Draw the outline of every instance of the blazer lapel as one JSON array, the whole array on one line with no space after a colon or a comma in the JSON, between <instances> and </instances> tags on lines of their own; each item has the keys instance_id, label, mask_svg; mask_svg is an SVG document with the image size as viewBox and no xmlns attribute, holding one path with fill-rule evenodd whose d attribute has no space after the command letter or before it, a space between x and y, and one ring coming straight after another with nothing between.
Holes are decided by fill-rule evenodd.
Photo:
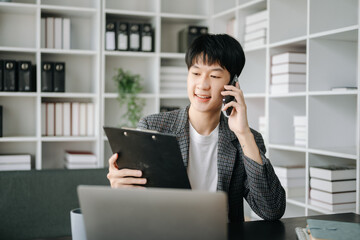
<instances>
[{"instance_id":1,"label":"blazer lapel","mask_svg":"<svg viewBox=\"0 0 360 240\"><path fill-rule=\"evenodd\" d=\"M184 165L187 169L188 164L189 148L189 129L188 116L188 112L189 106L186 106L188 107L182 109L179 113L177 118L173 125L175 129L175 131L181 152L184 164Z\"/></svg>"},{"instance_id":2,"label":"blazer lapel","mask_svg":"<svg viewBox=\"0 0 360 240\"><path fill-rule=\"evenodd\" d=\"M237 140L236 136L229 128L227 118L226 120L222 113L221 115L219 129L218 152L218 163L217 161L218 169L218 178L217 191L223 191L228 192L232 174L235 163L237 150L235 146L233 145L232 141Z\"/></svg>"}]
</instances>

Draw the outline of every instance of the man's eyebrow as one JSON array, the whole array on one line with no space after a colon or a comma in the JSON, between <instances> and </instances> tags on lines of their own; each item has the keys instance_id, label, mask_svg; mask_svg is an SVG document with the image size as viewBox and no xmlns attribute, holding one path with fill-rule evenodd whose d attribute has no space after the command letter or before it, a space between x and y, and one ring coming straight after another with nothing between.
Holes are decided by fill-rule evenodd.
<instances>
[{"instance_id":1,"label":"man's eyebrow","mask_svg":"<svg viewBox=\"0 0 360 240\"><path fill-rule=\"evenodd\" d=\"M225 70L222 68L218 67L216 68L212 68L211 71L219 71L223 72ZM194 64L193 66L192 64L192 67L197 68L199 69L200 67L198 65Z\"/></svg>"}]
</instances>

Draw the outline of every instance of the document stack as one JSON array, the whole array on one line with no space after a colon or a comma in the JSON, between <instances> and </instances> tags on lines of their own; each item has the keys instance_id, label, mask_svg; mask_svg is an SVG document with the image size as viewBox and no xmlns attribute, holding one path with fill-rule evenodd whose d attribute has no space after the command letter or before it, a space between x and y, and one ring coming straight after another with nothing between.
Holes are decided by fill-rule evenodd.
<instances>
[{"instance_id":1,"label":"document stack","mask_svg":"<svg viewBox=\"0 0 360 240\"><path fill-rule=\"evenodd\" d=\"M270 86L272 94L280 94L292 92L300 92L306 90L306 53L299 53L287 52L282 54L272 55L272 63L271 72L272 76L271 81L271 86Z\"/></svg>"},{"instance_id":2,"label":"document stack","mask_svg":"<svg viewBox=\"0 0 360 240\"><path fill-rule=\"evenodd\" d=\"M3 154L5 155L0 155L0 171L10 171L27 170L31 170L31 155L27 154Z\"/></svg>"},{"instance_id":3,"label":"document stack","mask_svg":"<svg viewBox=\"0 0 360 240\"><path fill-rule=\"evenodd\" d=\"M306 116L294 116L293 125L294 123L294 132L295 140L294 144L297 146L300 146L305 147L306 145L307 139L307 135L306 131L307 127L307 120Z\"/></svg>"},{"instance_id":4,"label":"document stack","mask_svg":"<svg viewBox=\"0 0 360 240\"><path fill-rule=\"evenodd\" d=\"M306 172L305 170L305 166L301 165L278 165L273 167L276 175L278 176L279 180L285 191L287 199L288 198L304 197L305 195L305 176Z\"/></svg>"},{"instance_id":5,"label":"document stack","mask_svg":"<svg viewBox=\"0 0 360 240\"><path fill-rule=\"evenodd\" d=\"M95 155L91 152L81 151L66 151L65 158L65 167L68 169L86 169L97 168L97 159Z\"/></svg>"},{"instance_id":6,"label":"document stack","mask_svg":"<svg viewBox=\"0 0 360 240\"><path fill-rule=\"evenodd\" d=\"M247 50L255 48L264 46L266 43L266 39L268 24L268 12L269 11L265 10L264 11L258 12L254 14L247 16L245 20L245 33L244 40L245 44L244 45L244 49Z\"/></svg>"},{"instance_id":7,"label":"document stack","mask_svg":"<svg viewBox=\"0 0 360 240\"><path fill-rule=\"evenodd\" d=\"M94 103L66 102L49 102L47 103L42 103L41 106L42 130L42 136L94 136L94 129L95 127L94 122L95 118L94 111Z\"/></svg>"},{"instance_id":8,"label":"document stack","mask_svg":"<svg viewBox=\"0 0 360 240\"><path fill-rule=\"evenodd\" d=\"M266 119L264 116L260 116L262 117L259 117L259 131L261 134L264 140L265 139L267 138Z\"/></svg>"},{"instance_id":9,"label":"document stack","mask_svg":"<svg viewBox=\"0 0 360 240\"><path fill-rule=\"evenodd\" d=\"M161 67L160 76L160 89L161 93L167 93L186 94L187 92L187 76L188 72L186 67L168 66L163 66Z\"/></svg>"},{"instance_id":10,"label":"document stack","mask_svg":"<svg viewBox=\"0 0 360 240\"><path fill-rule=\"evenodd\" d=\"M41 47L47 48L64 49L70 49L71 30L70 19L68 18L51 17L47 17L45 18L41 18Z\"/></svg>"},{"instance_id":11,"label":"document stack","mask_svg":"<svg viewBox=\"0 0 360 240\"><path fill-rule=\"evenodd\" d=\"M310 167L310 200L309 202L311 205L335 212L350 210L355 209L356 205L356 170L355 166L347 166L327 165L329 166L314 167Z\"/></svg>"}]
</instances>

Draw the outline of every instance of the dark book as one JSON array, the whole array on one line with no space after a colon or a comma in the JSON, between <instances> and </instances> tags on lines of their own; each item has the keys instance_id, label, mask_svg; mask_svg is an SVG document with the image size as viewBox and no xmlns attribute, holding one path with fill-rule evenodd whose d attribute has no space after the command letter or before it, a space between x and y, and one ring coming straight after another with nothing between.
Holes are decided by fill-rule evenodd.
<instances>
[{"instance_id":1,"label":"dark book","mask_svg":"<svg viewBox=\"0 0 360 240\"><path fill-rule=\"evenodd\" d=\"M0 60L0 91L3 91L3 76L4 62L3 60Z\"/></svg>"},{"instance_id":2,"label":"dark book","mask_svg":"<svg viewBox=\"0 0 360 240\"><path fill-rule=\"evenodd\" d=\"M189 27L185 28L179 32L178 38L179 42L178 51L182 53L187 51L188 48L196 38L208 32L208 28L205 26L187 26Z\"/></svg>"},{"instance_id":3,"label":"dark book","mask_svg":"<svg viewBox=\"0 0 360 240\"><path fill-rule=\"evenodd\" d=\"M112 21L110 21L106 23L105 41L105 50L115 50L116 48L116 22Z\"/></svg>"},{"instance_id":4,"label":"dark book","mask_svg":"<svg viewBox=\"0 0 360 240\"><path fill-rule=\"evenodd\" d=\"M63 62L58 62L54 63L54 75L53 73L54 92L65 92L65 63Z\"/></svg>"},{"instance_id":5,"label":"dark book","mask_svg":"<svg viewBox=\"0 0 360 240\"><path fill-rule=\"evenodd\" d=\"M129 37L130 35L129 42L129 50L132 51L140 51L141 49L141 43L140 32L141 24L134 23L130 23L129 26Z\"/></svg>"},{"instance_id":6,"label":"dark book","mask_svg":"<svg viewBox=\"0 0 360 240\"><path fill-rule=\"evenodd\" d=\"M0 104L0 137L3 137L3 125L2 127L3 123L3 108Z\"/></svg>"},{"instance_id":7,"label":"dark book","mask_svg":"<svg viewBox=\"0 0 360 240\"><path fill-rule=\"evenodd\" d=\"M19 61L18 64L18 91L33 92L35 91L35 83L36 79L33 78L33 69L32 65L30 61Z\"/></svg>"},{"instance_id":8,"label":"dark book","mask_svg":"<svg viewBox=\"0 0 360 240\"><path fill-rule=\"evenodd\" d=\"M18 76L17 71L17 62L14 60L4 60L4 70L3 77L4 75L3 84L3 90L6 91L17 91L18 88L17 83L18 82L17 79Z\"/></svg>"},{"instance_id":9,"label":"dark book","mask_svg":"<svg viewBox=\"0 0 360 240\"><path fill-rule=\"evenodd\" d=\"M126 22L118 22L117 25L117 50L123 51L127 51L129 48L129 24Z\"/></svg>"},{"instance_id":10,"label":"dark book","mask_svg":"<svg viewBox=\"0 0 360 240\"><path fill-rule=\"evenodd\" d=\"M54 88L53 87L53 72L54 64L51 62L44 62L42 63L41 74L41 91L44 92L53 92Z\"/></svg>"},{"instance_id":11,"label":"dark book","mask_svg":"<svg viewBox=\"0 0 360 240\"><path fill-rule=\"evenodd\" d=\"M151 24L143 24L141 30L141 50L145 52L152 52L154 48L154 37L153 28L152 30Z\"/></svg>"}]
</instances>

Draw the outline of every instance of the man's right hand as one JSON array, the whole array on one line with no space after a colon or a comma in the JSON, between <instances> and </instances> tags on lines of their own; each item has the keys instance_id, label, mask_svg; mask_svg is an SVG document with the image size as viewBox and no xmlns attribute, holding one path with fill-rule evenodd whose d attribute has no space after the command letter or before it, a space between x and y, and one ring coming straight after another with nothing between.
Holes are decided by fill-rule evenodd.
<instances>
[{"instance_id":1,"label":"man's right hand","mask_svg":"<svg viewBox=\"0 0 360 240\"><path fill-rule=\"evenodd\" d=\"M130 188L144 188L144 186L139 186L145 184L146 184L146 178L140 178L142 175L142 171L138 170L124 169L119 170L116 164L116 161L118 157L118 153L114 153L109 159L109 173L106 175L109 180L112 188L119 188L123 187Z\"/></svg>"}]
</instances>

